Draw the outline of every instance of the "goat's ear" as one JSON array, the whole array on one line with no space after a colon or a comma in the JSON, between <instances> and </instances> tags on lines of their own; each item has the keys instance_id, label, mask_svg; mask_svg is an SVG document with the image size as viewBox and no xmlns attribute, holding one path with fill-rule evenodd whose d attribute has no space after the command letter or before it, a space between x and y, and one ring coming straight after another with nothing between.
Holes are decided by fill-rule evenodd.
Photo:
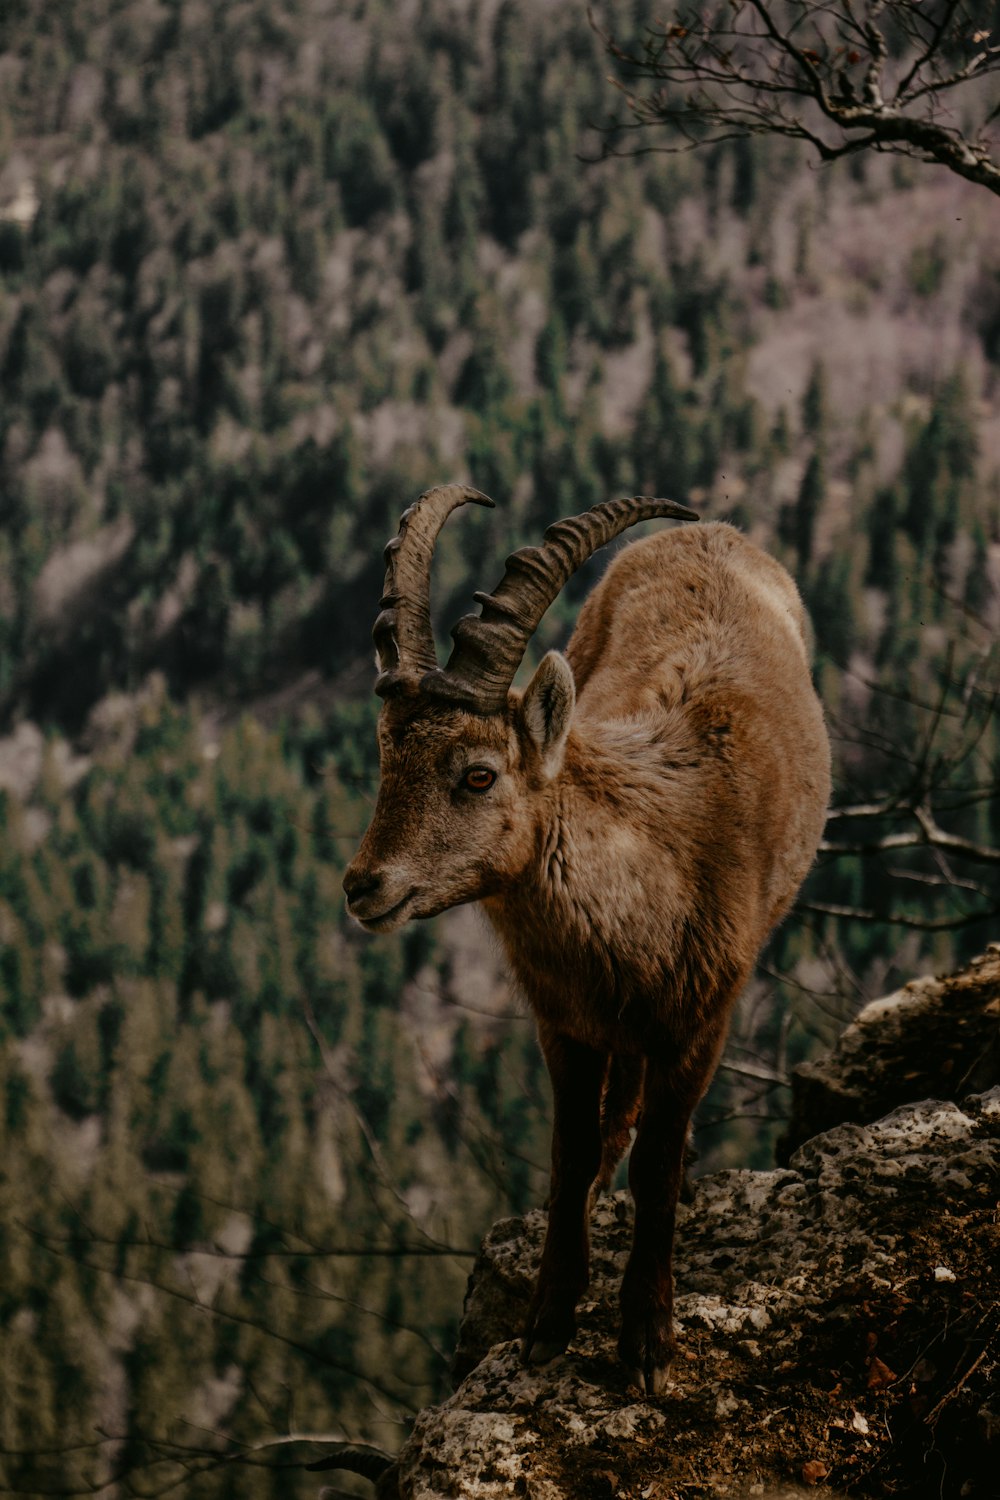
<instances>
[{"instance_id":1,"label":"goat's ear","mask_svg":"<svg viewBox=\"0 0 1000 1500\"><path fill-rule=\"evenodd\" d=\"M523 695L522 708L527 732L541 759L543 774L548 778L555 776L561 767L565 744L575 703L575 683L569 663L561 653L550 650L542 660Z\"/></svg>"}]
</instances>

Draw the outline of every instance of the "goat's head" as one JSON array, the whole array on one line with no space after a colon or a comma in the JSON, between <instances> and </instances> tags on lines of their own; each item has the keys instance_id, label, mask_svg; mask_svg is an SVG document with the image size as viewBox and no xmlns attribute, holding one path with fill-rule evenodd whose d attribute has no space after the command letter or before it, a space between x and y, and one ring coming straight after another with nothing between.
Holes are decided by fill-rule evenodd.
<instances>
[{"instance_id":1,"label":"goat's head","mask_svg":"<svg viewBox=\"0 0 1000 1500\"><path fill-rule=\"evenodd\" d=\"M510 687L531 635L568 578L595 550L635 522L661 515L695 520L694 512L673 502L648 497L614 500L547 528L543 546L515 551L494 594L475 594L482 615L461 618L452 633L456 642L446 669L437 666L429 613L430 569L435 540L450 512L467 501L492 506L491 499L463 485L448 485L428 491L404 514L398 535L386 547L387 570L381 609L373 630L380 670L374 689L385 699L378 726L381 783L373 820L343 881L350 911L369 930L387 933L413 917L428 917L451 906L496 894L519 875L531 857L537 806L560 769L575 702L574 680L568 662L557 651L546 654L523 694Z\"/></svg>"}]
</instances>

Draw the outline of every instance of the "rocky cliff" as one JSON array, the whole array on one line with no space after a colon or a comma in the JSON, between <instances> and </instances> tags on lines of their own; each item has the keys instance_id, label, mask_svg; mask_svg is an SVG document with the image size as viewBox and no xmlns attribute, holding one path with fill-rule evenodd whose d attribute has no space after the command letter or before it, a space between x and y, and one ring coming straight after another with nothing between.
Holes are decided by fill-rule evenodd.
<instances>
[{"instance_id":1,"label":"rocky cliff","mask_svg":"<svg viewBox=\"0 0 1000 1500\"><path fill-rule=\"evenodd\" d=\"M546 1216L540 1211L493 1226L471 1277L456 1363L460 1383L450 1400L423 1413L379 1492L406 1500L492 1500L513 1495L538 1500L661 1500L813 1494L996 1497L1000 1491L1000 1099L996 1038L1000 1017L1000 947L956 977L920 982L864 1011L825 1062L802 1071L783 1166L768 1172L728 1171L698 1181L693 1203L682 1209L677 1238L677 1315L682 1343L671 1390L648 1400L628 1385L614 1357L617 1288L631 1236L629 1195L618 1193L598 1203L593 1214L593 1276L576 1339L565 1356L540 1370L520 1367L516 1340L541 1248Z\"/></svg>"}]
</instances>

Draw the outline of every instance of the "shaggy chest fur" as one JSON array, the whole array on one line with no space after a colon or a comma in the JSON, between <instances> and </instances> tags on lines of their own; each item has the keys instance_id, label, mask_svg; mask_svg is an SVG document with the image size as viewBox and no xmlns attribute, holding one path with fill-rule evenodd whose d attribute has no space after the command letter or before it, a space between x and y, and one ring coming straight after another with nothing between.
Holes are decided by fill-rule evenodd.
<instances>
[{"instance_id":1,"label":"shaggy chest fur","mask_svg":"<svg viewBox=\"0 0 1000 1500\"><path fill-rule=\"evenodd\" d=\"M617 778L614 796L595 799L575 788L565 794L551 821L539 829L534 860L503 892L482 904L503 943L511 966L539 1021L587 1045L616 1052L638 1052L665 1045L682 1045L684 1036L699 1023L701 1002L749 967L755 947L731 921L734 907L746 904L737 893L722 892L721 885L752 885L735 850L721 877L714 835L707 834L705 849L688 836L682 850L671 849L669 831L648 819L655 789L642 784L630 788ZM628 803L632 796L645 808L647 827Z\"/></svg>"}]
</instances>

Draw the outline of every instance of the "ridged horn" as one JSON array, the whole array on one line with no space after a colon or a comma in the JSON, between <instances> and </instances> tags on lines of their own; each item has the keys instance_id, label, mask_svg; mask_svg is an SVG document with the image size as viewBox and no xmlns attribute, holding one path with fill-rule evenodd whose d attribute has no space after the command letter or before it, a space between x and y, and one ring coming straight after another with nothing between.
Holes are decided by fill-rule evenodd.
<instances>
[{"instance_id":1,"label":"ridged horn","mask_svg":"<svg viewBox=\"0 0 1000 1500\"><path fill-rule=\"evenodd\" d=\"M493 507L492 499L466 485L455 484L435 487L423 493L402 515L398 534L384 549L386 572L379 613L372 632L378 656L380 671L375 684L376 693L384 697L403 692L416 692L423 677L438 668L430 617L430 566L436 539L451 512L466 501Z\"/></svg>"},{"instance_id":2,"label":"ridged horn","mask_svg":"<svg viewBox=\"0 0 1000 1500\"><path fill-rule=\"evenodd\" d=\"M541 618L573 573L597 550L636 522L659 517L698 521L698 513L674 501L640 495L602 503L579 515L555 523L546 530L543 545L519 549L507 559L503 578L492 594L477 593L473 596L481 606L481 614L462 617L451 631L455 644L446 669L433 667L421 678L421 691L429 696L461 706L482 716L502 710L515 674Z\"/></svg>"}]
</instances>

